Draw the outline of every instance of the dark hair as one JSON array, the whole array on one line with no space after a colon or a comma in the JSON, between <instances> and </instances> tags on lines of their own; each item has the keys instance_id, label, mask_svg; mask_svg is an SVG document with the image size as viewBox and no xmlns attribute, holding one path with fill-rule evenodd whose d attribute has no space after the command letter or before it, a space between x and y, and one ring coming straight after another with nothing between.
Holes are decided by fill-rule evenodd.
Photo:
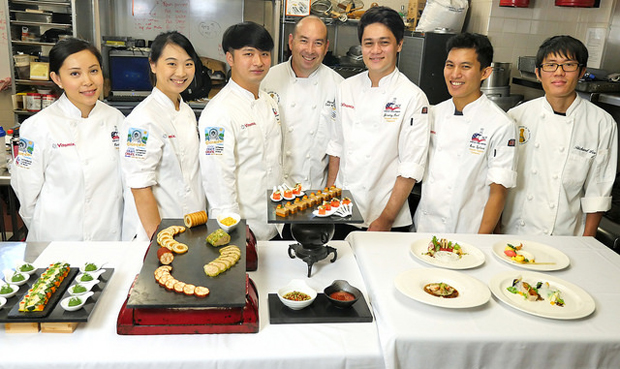
<instances>
[{"instance_id":1,"label":"dark hair","mask_svg":"<svg viewBox=\"0 0 620 369\"><path fill-rule=\"evenodd\" d=\"M274 43L273 39L267 30L262 26L256 23L250 21L246 21L231 26L224 31L222 42L222 48L224 52L230 52L249 46L257 49L261 51L272 51L274 47Z\"/></svg>"},{"instance_id":2,"label":"dark hair","mask_svg":"<svg viewBox=\"0 0 620 369\"><path fill-rule=\"evenodd\" d=\"M405 27L404 23L400 15L394 10L388 7L380 6L375 6L367 10L360 19L358 30L358 37L361 44L362 40L362 37L365 27L374 23L381 23L391 30L396 39L397 43L399 43L403 40Z\"/></svg>"},{"instance_id":3,"label":"dark hair","mask_svg":"<svg viewBox=\"0 0 620 369\"><path fill-rule=\"evenodd\" d=\"M588 58L588 51L584 44L577 39L567 35L559 35L547 38L539 48L536 57L536 64L537 68L540 68L544 60L548 55L555 54L570 59L576 59L579 64L584 68L586 67Z\"/></svg>"},{"instance_id":4,"label":"dark hair","mask_svg":"<svg viewBox=\"0 0 620 369\"><path fill-rule=\"evenodd\" d=\"M53 46L49 53L49 66L50 72L58 73L66 58L73 54L86 50L90 51L97 59L101 68L102 62L102 56L95 46L84 40L75 38L68 38L60 41Z\"/></svg>"},{"instance_id":5,"label":"dark hair","mask_svg":"<svg viewBox=\"0 0 620 369\"><path fill-rule=\"evenodd\" d=\"M149 57L150 62L156 63L160 57L166 45L173 44L177 45L184 49L187 54L191 57L197 67L201 62L193 46L187 37L176 31L170 31L168 32L160 33L154 40L151 45L151 49ZM156 86L156 76L149 67L149 77L152 85Z\"/></svg>"},{"instance_id":6,"label":"dark hair","mask_svg":"<svg viewBox=\"0 0 620 369\"><path fill-rule=\"evenodd\" d=\"M481 70L490 66L493 60L494 50L487 36L475 33L461 33L463 34L458 34L448 39L446 46L446 50L448 54L453 49L475 49L477 55L477 59L481 66Z\"/></svg>"}]
</instances>

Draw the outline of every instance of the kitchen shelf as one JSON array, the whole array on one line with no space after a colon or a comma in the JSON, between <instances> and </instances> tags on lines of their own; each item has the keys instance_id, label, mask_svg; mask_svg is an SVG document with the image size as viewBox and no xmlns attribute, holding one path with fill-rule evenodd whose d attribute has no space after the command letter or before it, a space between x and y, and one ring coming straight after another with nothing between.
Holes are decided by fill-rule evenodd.
<instances>
[{"instance_id":1,"label":"kitchen shelf","mask_svg":"<svg viewBox=\"0 0 620 369\"><path fill-rule=\"evenodd\" d=\"M68 29L72 28L72 24L60 23L36 22L34 21L19 21L11 20L10 23L11 25L24 26L44 27L63 28L68 28Z\"/></svg>"},{"instance_id":2,"label":"kitchen shelf","mask_svg":"<svg viewBox=\"0 0 620 369\"><path fill-rule=\"evenodd\" d=\"M45 6L57 6L70 7L72 6L71 2L50 1L40 0L14 0L10 3L24 5Z\"/></svg>"},{"instance_id":3,"label":"kitchen shelf","mask_svg":"<svg viewBox=\"0 0 620 369\"><path fill-rule=\"evenodd\" d=\"M10 41L15 45L32 46L47 46L52 47L56 44L54 43L47 42L31 41L27 41L15 40Z\"/></svg>"},{"instance_id":4,"label":"kitchen shelf","mask_svg":"<svg viewBox=\"0 0 620 369\"><path fill-rule=\"evenodd\" d=\"M41 86L54 86L54 85L53 81L49 80L33 80L21 79L17 79L16 78L15 83L20 85Z\"/></svg>"}]
</instances>

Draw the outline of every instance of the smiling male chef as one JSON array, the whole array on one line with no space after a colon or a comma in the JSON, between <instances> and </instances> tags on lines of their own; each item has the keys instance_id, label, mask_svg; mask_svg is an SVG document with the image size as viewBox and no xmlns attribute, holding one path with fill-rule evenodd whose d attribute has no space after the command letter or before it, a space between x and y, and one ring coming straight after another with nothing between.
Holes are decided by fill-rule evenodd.
<instances>
[{"instance_id":1,"label":"smiling male chef","mask_svg":"<svg viewBox=\"0 0 620 369\"><path fill-rule=\"evenodd\" d=\"M226 212L235 212L245 218L258 240L269 240L277 234L275 226L267 223L267 190L281 182L281 142L280 119L277 105L273 99L260 89L260 84L268 72L271 62L271 51L274 45L273 40L265 28L253 22L244 22L228 27L223 36L222 47L226 54L226 59L231 68L231 78L227 85L208 103L199 120L200 150L200 161L203 186L208 200L210 218Z\"/></svg>"},{"instance_id":2,"label":"smiling male chef","mask_svg":"<svg viewBox=\"0 0 620 369\"><path fill-rule=\"evenodd\" d=\"M544 96L511 109L508 113L517 122L519 158L517 188L510 190L502 220L503 232L513 234L535 234L595 236L603 213L611 208L611 192L616 173L617 157L617 126L612 117L600 108L578 96L575 90L579 79L586 73L588 51L582 42L570 36L554 36L544 41L536 55L536 75L545 92Z\"/></svg>"},{"instance_id":3,"label":"smiling male chef","mask_svg":"<svg viewBox=\"0 0 620 369\"><path fill-rule=\"evenodd\" d=\"M508 188L515 187L517 159L515 146L516 136L515 124L510 117L480 91L481 83L492 74L493 47L487 37L479 34L464 33L449 38L446 47L448 54L444 67L444 78L449 92L452 98L433 107L432 114L429 160L422 187L421 199L415 214L414 221L417 232L452 233L492 233L497 225L504 206Z\"/></svg>"},{"instance_id":4,"label":"smiling male chef","mask_svg":"<svg viewBox=\"0 0 620 369\"><path fill-rule=\"evenodd\" d=\"M324 189L327 179L328 157L325 152L329 139L330 129L335 113L334 101L337 88L343 78L332 69L321 64L328 50L327 28L321 19L315 16L308 16L301 19L295 26L293 32L289 36L288 42L291 53L289 60L271 68L260 87L274 98L278 104L281 116L283 141L283 179L291 187L300 182L304 189Z\"/></svg>"},{"instance_id":5,"label":"smiling male chef","mask_svg":"<svg viewBox=\"0 0 620 369\"><path fill-rule=\"evenodd\" d=\"M328 186L336 182L344 189L350 190L364 219L363 227L368 227L369 231L409 230L412 220L407 200L415 183L423 178L426 162L429 139L428 101L423 91L396 68L397 54L402 49L405 23L395 10L385 7L372 7L362 15L358 29L358 36L361 43L363 61L369 70L342 81L336 99L336 111L335 132L326 152L330 155ZM346 232L336 229L339 236Z\"/></svg>"}]
</instances>

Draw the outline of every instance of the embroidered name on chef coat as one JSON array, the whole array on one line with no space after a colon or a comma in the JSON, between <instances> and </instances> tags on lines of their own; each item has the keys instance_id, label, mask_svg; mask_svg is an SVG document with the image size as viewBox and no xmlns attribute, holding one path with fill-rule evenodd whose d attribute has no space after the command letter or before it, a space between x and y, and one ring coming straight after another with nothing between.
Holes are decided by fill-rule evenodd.
<instances>
[{"instance_id":1,"label":"embroidered name on chef coat","mask_svg":"<svg viewBox=\"0 0 620 369\"><path fill-rule=\"evenodd\" d=\"M223 155L224 147L225 127L205 127L205 135L204 137L206 146L205 155Z\"/></svg>"},{"instance_id":2,"label":"embroidered name on chef coat","mask_svg":"<svg viewBox=\"0 0 620 369\"><path fill-rule=\"evenodd\" d=\"M481 129L480 132L477 132L472 135L469 145L469 149L471 153L475 154L479 154L483 153L486 149L487 145L487 136L483 136L483 129Z\"/></svg>"},{"instance_id":3,"label":"embroidered name on chef coat","mask_svg":"<svg viewBox=\"0 0 620 369\"><path fill-rule=\"evenodd\" d=\"M148 139L149 134L148 131L140 128L129 128L128 132L127 141L127 148L125 153L125 157L140 159L144 159L147 153L146 146Z\"/></svg>"},{"instance_id":4,"label":"embroidered name on chef coat","mask_svg":"<svg viewBox=\"0 0 620 369\"><path fill-rule=\"evenodd\" d=\"M390 102L387 103L384 109L383 117L386 122L395 122L400 117L401 113L401 105L396 102L396 98Z\"/></svg>"},{"instance_id":5,"label":"embroidered name on chef coat","mask_svg":"<svg viewBox=\"0 0 620 369\"><path fill-rule=\"evenodd\" d=\"M20 167L27 169L32 165L32 157L34 150L34 142L25 138L20 138L18 149L18 155L15 160L14 164Z\"/></svg>"}]
</instances>

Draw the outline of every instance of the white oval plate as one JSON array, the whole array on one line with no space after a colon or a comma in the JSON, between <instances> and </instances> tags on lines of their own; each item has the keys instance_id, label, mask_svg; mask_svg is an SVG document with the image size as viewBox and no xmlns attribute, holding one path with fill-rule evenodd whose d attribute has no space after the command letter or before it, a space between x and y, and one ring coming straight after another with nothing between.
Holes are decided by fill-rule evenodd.
<instances>
[{"instance_id":1,"label":"white oval plate","mask_svg":"<svg viewBox=\"0 0 620 369\"><path fill-rule=\"evenodd\" d=\"M327 211L326 209L326 215L320 215L318 211L318 209L313 211L312 214L317 217L328 217L334 214L336 210L337 209L332 208L332 210Z\"/></svg>"},{"instance_id":2,"label":"white oval plate","mask_svg":"<svg viewBox=\"0 0 620 369\"><path fill-rule=\"evenodd\" d=\"M552 271L564 269L570 265L570 260L567 255L555 248L538 242L521 240L504 240L493 245L493 254L501 260L509 264L525 269L537 271ZM515 246L523 244L522 251L534 255L535 263L519 263L514 261L509 257L504 254L505 247L509 243Z\"/></svg>"},{"instance_id":3,"label":"white oval plate","mask_svg":"<svg viewBox=\"0 0 620 369\"><path fill-rule=\"evenodd\" d=\"M403 272L396 277L394 282L397 289L406 296L423 303L435 306L447 308L468 308L478 306L484 304L490 299L491 293L485 284L480 281L461 272L435 268L424 268L422 269L414 269ZM453 287L459 292L459 296L454 298L443 298L434 296L424 291L424 286L430 283L438 283L440 282L446 283Z\"/></svg>"},{"instance_id":4,"label":"white oval plate","mask_svg":"<svg viewBox=\"0 0 620 369\"><path fill-rule=\"evenodd\" d=\"M494 276L489 283L490 290L498 299L511 307L529 314L546 318L565 320L577 319L585 317L591 314L595 309L595 303L591 296L583 289L573 284L551 275L528 271L507 271ZM560 290L563 298L565 302L565 306L561 307L551 305L545 295L543 301L528 301L523 296L509 292L507 288L511 286L514 279L522 277L524 281L534 285L538 282L548 282L551 288Z\"/></svg>"},{"instance_id":5,"label":"white oval plate","mask_svg":"<svg viewBox=\"0 0 620 369\"><path fill-rule=\"evenodd\" d=\"M484 263L485 257L481 250L480 250L474 246L454 240L450 240L459 244L466 255L464 255L459 259L455 260L451 260L447 258L442 258L432 257L428 255L424 255L428 250L428 246L431 241L431 238L417 240L411 245L410 250L414 257L428 264L439 267L451 269L467 269L476 267Z\"/></svg>"}]
</instances>

